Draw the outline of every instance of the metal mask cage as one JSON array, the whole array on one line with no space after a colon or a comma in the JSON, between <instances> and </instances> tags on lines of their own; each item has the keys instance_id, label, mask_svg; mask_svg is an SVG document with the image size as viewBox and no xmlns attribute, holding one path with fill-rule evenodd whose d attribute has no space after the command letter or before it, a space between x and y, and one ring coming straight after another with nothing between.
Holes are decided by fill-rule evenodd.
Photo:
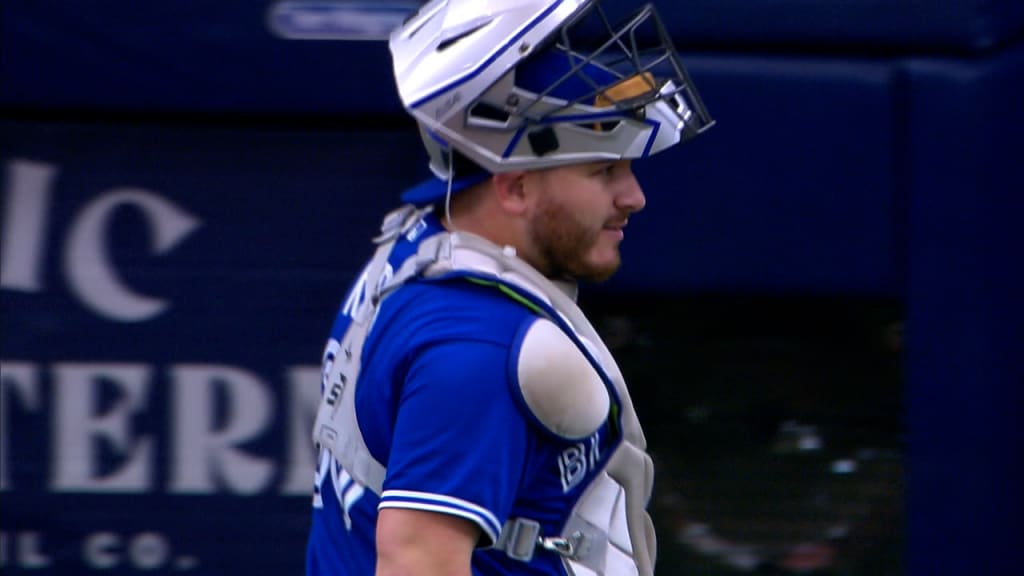
<instances>
[{"instance_id":1,"label":"metal mask cage","mask_svg":"<svg viewBox=\"0 0 1024 576\"><path fill-rule=\"evenodd\" d=\"M659 100L667 102L685 127L683 139L693 137L710 127L713 122L677 53L655 7L647 4L614 26L598 1L566 22L548 44L540 48L521 65L528 65L531 58L550 58L554 55L562 60L557 68L564 71L547 86L535 92L538 96L514 113L527 124L548 124L565 121L601 130L615 124L615 115L624 118L642 118L644 107ZM599 122L580 123L579 107L594 108L596 115L608 118ZM550 107L551 99L565 101L562 105ZM627 91L615 89L629 84ZM571 84L572 88L568 97L566 87ZM517 77L517 87L523 87Z\"/></svg>"}]
</instances>

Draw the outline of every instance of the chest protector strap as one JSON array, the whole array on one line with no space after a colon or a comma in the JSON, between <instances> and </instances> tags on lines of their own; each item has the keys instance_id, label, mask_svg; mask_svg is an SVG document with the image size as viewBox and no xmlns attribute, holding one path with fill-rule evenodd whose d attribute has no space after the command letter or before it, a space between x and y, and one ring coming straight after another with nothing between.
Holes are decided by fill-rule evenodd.
<instances>
[{"instance_id":1,"label":"chest protector strap","mask_svg":"<svg viewBox=\"0 0 1024 576\"><path fill-rule=\"evenodd\" d=\"M361 433L354 406L355 388L361 368L362 349L382 301L386 295L437 259L425 253L422 259L418 253L406 260L398 271L392 272L387 266L389 257L398 238L413 229L429 209L416 210L409 204L388 214L383 222L381 232L374 240L378 247L366 268L363 286L364 291L351 312L351 323L335 350L329 350L325 368L327 375L325 386L313 429L313 442L321 448L329 450L355 481L380 495L386 471L385 467L372 456Z\"/></svg>"},{"instance_id":2,"label":"chest protector strap","mask_svg":"<svg viewBox=\"0 0 1024 576\"><path fill-rule=\"evenodd\" d=\"M614 386L620 401L623 438L603 469L583 493L560 537L512 537L512 533L530 535L534 530L513 530L513 524L530 520L516 519L507 524L496 547L524 560L533 555L525 551L540 547L562 554L570 573L618 574L621 568L645 576L652 576L657 548L652 524L646 509L653 487L653 463L645 451L646 442L621 373L609 351L569 293L518 258L510 247L502 248L478 236L463 232L436 234L420 241L417 252L405 260L392 275L386 263L397 239L414 228L428 209L417 210L406 205L388 215L375 242L379 245L366 271L364 296L352 310L352 321L331 360L327 359L325 389L313 429L313 441L322 449L328 449L354 480L380 495L387 468L371 455L360 430L354 404L356 382L360 373L362 348L381 303L388 294L415 276L433 277L460 273L487 278L529 294L558 313L557 323L595 359Z\"/></svg>"}]
</instances>

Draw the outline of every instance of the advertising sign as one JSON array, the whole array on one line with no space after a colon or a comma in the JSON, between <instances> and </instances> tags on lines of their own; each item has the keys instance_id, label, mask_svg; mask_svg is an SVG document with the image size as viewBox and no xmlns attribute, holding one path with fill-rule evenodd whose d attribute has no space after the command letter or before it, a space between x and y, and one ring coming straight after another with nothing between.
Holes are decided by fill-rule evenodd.
<instances>
[{"instance_id":1,"label":"advertising sign","mask_svg":"<svg viewBox=\"0 0 1024 576\"><path fill-rule=\"evenodd\" d=\"M187 573L191 574L302 573L315 456L309 436L319 389L319 351L346 286L372 248L369 239L402 188L415 182L424 163L415 138L406 134L192 127L7 122L2 153L2 280L0 423L0 565L5 573Z\"/></svg>"}]
</instances>

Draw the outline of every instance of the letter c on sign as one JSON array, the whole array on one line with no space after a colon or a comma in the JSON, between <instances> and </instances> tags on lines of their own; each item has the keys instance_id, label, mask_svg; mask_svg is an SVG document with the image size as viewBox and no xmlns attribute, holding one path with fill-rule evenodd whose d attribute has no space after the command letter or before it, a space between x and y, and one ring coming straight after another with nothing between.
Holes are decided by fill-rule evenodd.
<instances>
[{"instance_id":1,"label":"letter c on sign","mask_svg":"<svg viewBox=\"0 0 1024 576\"><path fill-rule=\"evenodd\" d=\"M119 550L121 539L117 534L110 532L98 532L89 535L83 545L82 551L84 560L89 567L100 569L108 569L116 567L120 562L120 554Z\"/></svg>"},{"instance_id":2,"label":"letter c on sign","mask_svg":"<svg viewBox=\"0 0 1024 576\"><path fill-rule=\"evenodd\" d=\"M126 286L111 263L107 247L109 222L117 207L127 205L137 208L146 218L150 232L151 248L156 255L166 253L200 225L200 221L160 196L145 189L122 188L109 191L89 204L75 221L67 242L64 261L70 286L80 299L98 313L113 320L125 322L137 322L149 319L163 312L170 305L164 300L136 293Z\"/></svg>"}]
</instances>

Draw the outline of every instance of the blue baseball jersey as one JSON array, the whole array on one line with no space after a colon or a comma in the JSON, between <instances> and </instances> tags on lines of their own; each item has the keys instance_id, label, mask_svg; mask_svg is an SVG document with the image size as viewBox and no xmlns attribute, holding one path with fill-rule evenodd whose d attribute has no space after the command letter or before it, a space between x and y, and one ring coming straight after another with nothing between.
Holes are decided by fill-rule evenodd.
<instances>
[{"instance_id":1,"label":"blue baseball jersey","mask_svg":"<svg viewBox=\"0 0 1024 576\"><path fill-rule=\"evenodd\" d=\"M325 449L316 472L312 523L307 552L308 576L371 575L375 567L375 525L380 508L404 508L458 516L474 523L481 532L472 560L473 574L566 574L559 555L539 548L530 563L511 558L493 547L506 520L525 517L540 523L543 536L558 536L577 500L620 440L607 423L588 438L572 440L555 436L537 422L523 400L517 379L518 354L526 330L540 318L536 312L492 286L450 277L436 280L412 279L385 299L365 343L355 401L357 419L368 449L387 471L380 496L355 482ZM437 219L429 215L395 245L388 263L396 270L420 240L443 230ZM351 311L362 296L361 282L356 282L334 324L325 355L326 367L348 327Z\"/></svg>"}]
</instances>

